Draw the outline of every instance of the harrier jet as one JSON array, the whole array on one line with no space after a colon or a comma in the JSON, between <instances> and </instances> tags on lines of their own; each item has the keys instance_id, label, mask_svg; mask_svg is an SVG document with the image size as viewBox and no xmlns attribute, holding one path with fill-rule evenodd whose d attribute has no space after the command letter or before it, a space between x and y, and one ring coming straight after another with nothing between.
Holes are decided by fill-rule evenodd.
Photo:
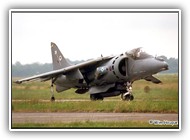
<instances>
[{"instance_id":1,"label":"harrier jet","mask_svg":"<svg viewBox=\"0 0 190 140\"><path fill-rule=\"evenodd\" d=\"M91 100L103 100L103 98L121 95L122 100L126 100L129 101L134 99L132 92L132 86L133 82L137 80L144 79L152 82L156 84L161 83L161 81L152 75L168 69L168 65L162 58L158 57L154 57L141 50L141 48L137 48L115 56L99 57L99 58L73 65L68 62L64 57L55 43L51 43L51 47L53 64L53 71L48 72L26 78L16 81L16 83L20 84L27 81L34 80L38 80L44 81L51 80L51 91L52 95L51 100L55 101L53 87L55 84L57 92L61 92L67 90L71 88L75 88L76 89L75 93L79 94L83 94L89 92Z\"/></svg>"}]
</instances>

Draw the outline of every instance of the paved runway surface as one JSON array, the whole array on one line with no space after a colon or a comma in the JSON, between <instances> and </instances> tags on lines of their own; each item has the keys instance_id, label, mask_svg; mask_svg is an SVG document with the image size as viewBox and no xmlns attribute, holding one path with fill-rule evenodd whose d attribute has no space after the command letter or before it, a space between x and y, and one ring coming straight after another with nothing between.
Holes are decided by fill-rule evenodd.
<instances>
[{"instance_id":1,"label":"paved runway surface","mask_svg":"<svg viewBox=\"0 0 190 140\"><path fill-rule=\"evenodd\" d=\"M56 99L55 102L88 102L92 100L89 99ZM115 101L117 102L122 100L118 98L119 99L105 99L102 101L106 102ZM31 100L12 100L12 102L29 102L33 100ZM158 99L160 100L156 99L154 99L150 101L168 101L164 99L162 100ZM50 100L38 100L38 102L50 102ZM145 100L139 99L135 99L135 101L143 101ZM177 101L175 100L167 100L170 101Z\"/></svg>"},{"instance_id":2,"label":"paved runway surface","mask_svg":"<svg viewBox=\"0 0 190 140\"><path fill-rule=\"evenodd\" d=\"M178 119L178 114L169 114L151 113L12 113L12 123L35 123L62 122L67 122L86 121L143 121L158 120L165 121L163 120L173 121L177 121Z\"/></svg>"}]
</instances>

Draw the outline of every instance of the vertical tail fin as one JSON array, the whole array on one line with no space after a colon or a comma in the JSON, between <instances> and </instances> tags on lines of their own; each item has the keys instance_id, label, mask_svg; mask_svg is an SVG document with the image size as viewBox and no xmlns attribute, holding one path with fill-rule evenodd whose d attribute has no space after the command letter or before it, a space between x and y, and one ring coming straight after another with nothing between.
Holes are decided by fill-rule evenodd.
<instances>
[{"instance_id":1,"label":"vertical tail fin","mask_svg":"<svg viewBox=\"0 0 190 140\"><path fill-rule=\"evenodd\" d=\"M53 68L55 70L70 66L72 64L69 64L69 63L64 57L55 43L51 42L51 48L52 54Z\"/></svg>"}]
</instances>

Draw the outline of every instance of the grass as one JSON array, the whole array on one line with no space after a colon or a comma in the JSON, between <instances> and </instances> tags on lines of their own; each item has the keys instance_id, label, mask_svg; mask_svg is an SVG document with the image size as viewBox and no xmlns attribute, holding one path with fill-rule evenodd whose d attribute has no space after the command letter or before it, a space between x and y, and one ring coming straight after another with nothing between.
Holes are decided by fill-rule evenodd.
<instances>
[{"instance_id":1,"label":"grass","mask_svg":"<svg viewBox=\"0 0 190 140\"><path fill-rule=\"evenodd\" d=\"M12 85L12 111L17 112L147 112L174 113L178 113L178 75L159 75L157 76L164 84L155 84L142 80L134 82L133 87L133 93L135 98L132 102L121 101L120 96L113 97L109 98L105 98L105 100L110 100L109 102L103 101L90 101L88 93L84 94L76 94L75 89L71 89L60 93L55 93L56 100L67 99L82 99L86 100L85 102L81 101L57 102L52 103L47 101L46 103L41 100L50 100L51 95L50 90L50 82L30 82L18 85L14 83ZM144 89L148 86L149 88L148 92ZM23 101L16 102L21 99Z\"/></svg>"},{"instance_id":2,"label":"grass","mask_svg":"<svg viewBox=\"0 0 190 140\"><path fill-rule=\"evenodd\" d=\"M76 94L75 89L71 89L60 93L55 93L55 98L58 100L67 99L72 101L54 102L49 102L51 96L50 89L50 82L32 82L24 83L19 85L12 82L12 112L117 112L124 112L122 113L131 112L141 112L170 113L178 113L179 104L178 74L173 75L157 75L156 77L161 80L164 84L154 84L145 80L141 80L134 82L133 87L134 100L129 102L125 101L121 101L120 96L113 97L109 98L105 98L105 101L90 101L89 97L89 93L83 94ZM83 122L74 122L66 123L60 122L45 123L47 124L40 123L36 123L12 124L12 128L138 128L176 128L176 126L168 126L166 125L162 126L156 125L152 125L147 122L143 121L129 121L107 122L97 122L85 121ZM86 101L73 101L78 99ZM47 101L41 101L45 99Z\"/></svg>"},{"instance_id":3,"label":"grass","mask_svg":"<svg viewBox=\"0 0 190 140\"><path fill-rule=\"evenodd\" d=\"M109 101L111 102L97 101L94 102L90 101L81 101L77 102L73 101L67 102L53 102L55 103L48 102L30 101L26 101L22 102L13 102L13 104L12 111L17 112L118 112L126 113L129 112L143 112L172 113L178 113L178 106L176 102L174 101L166 101L168 102L162 101L145 101L134 101L130 102L120 101Z\"/></svg>"},{"instance_id":4,"label":"grass","mask_svg":"<svg viewBox=\"0 0 190 140\"><path fill-rule=\"evenodd\" d=\"M88 129L109 128L115 129L119 128L121 129L140 128L176 128L179 126L177 125L159 125L149 124L149 122L143 121L129 121L111 122L99 122L85 121L83 122L79 122L61 123L31 123L17 124L13 124L13 128L60 128L64 129L73 128L90 128Z\"/></svg>"}]
</instances>

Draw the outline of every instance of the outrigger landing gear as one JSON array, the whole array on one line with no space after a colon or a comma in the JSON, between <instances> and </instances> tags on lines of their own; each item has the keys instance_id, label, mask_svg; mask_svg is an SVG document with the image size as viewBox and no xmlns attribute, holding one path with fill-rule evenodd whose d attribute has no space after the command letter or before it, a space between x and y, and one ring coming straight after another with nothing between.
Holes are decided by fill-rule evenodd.
<instances>
[{"instance_id":1,"label":"outrigger landing gear","mask_svg":"<svg viewBox=\"0 0 190 140\"><path fill-rule=\"evenodd\" d=\"M51 87L51 91L52 97L51 98L51 102L54 102L55 101L54 92L53 86L53 82L52 81Z\"/></svg>"},{"instance_id":2,"label":"outrigger landing gear","mask_svg":"<svg viewBox=\"0 0 190 140\"><path fill-rule=\"evenodd\" d=\"M122 93L121 95L121 99L125 101L131 101L135 98L134 97L132 94L132 86L131 82L127 82L126 89L126 93Z\"/></svg>"}]
</instances>

